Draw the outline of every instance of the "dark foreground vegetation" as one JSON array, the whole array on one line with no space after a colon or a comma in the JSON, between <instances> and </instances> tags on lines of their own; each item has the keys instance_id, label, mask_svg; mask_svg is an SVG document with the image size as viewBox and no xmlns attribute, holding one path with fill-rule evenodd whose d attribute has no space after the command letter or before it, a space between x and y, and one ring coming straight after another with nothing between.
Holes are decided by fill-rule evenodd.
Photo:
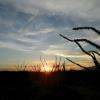
<instances>
[{"instance_id":1,"label":"dark foreground vegetation","mask_svg":"<svg viewBox=\"0 0 100 100\"><path fill-rule=\"evenodd\" d=\"M50 100L54 99L67 100L100 100L100 77L99 79L100 73L100 55L99 51L100 49L100 45L93 42L87 39L71 39L61 34L59 34L61 37L69 41L74 43L79 47L82 52L90 57L91 57L94 66L88 67L83 66L75 62L68 58L65 58L65 59L82 68L84 70L76 71L66 71L65 65L66 67L65 61L64 61L61 66L61 57L58 63L57 62L57 58L55 62L55 63L52 68L53 68L51 72L41 72L41 69L39 65L33 66L33 71L37 71L39 72L34 72L26 71L27 67L28 66L21 66L17 66L17 69L18 71L11 71L13 72L7 71L9 72L5 71L0 72L0 100ZM85 29L92 30L99 36L100 36L100 31L92 27L75 27L77 28L73 28L73 30L81 30ZM84 49L80 42L84 42L96 48L98 50L96 51L91 50L89 51ZM45 67L43 62L45 62L47 67L47 64L45 60L40 59L43 67ZM20 68L22 71L19 71Z\"/></svg>"},{"instance_id":2,"label":"dark foreground vegetation","mask_svg":"<svg viewBox=\"0 0 100 100\"><path fill-rule=\"evenodd\" d=\"M48 72L50 73L44 72L32 72L18 71L20 72L15 71L9 72L11 71L4 71L0 72L0 100L50 100L54 99L67 100L100 100L100 80L99 75L100 77L100 71L77 71L53 72Z\"/></svg>"}]
</instances>

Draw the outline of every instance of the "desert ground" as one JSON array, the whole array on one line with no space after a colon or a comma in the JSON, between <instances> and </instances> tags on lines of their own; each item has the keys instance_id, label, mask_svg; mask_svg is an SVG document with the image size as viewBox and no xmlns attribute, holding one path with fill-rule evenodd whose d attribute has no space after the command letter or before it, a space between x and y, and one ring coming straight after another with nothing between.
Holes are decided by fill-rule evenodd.
<instances>
[{"instance_id":1,"label":"desert ground","mask_svg":"<svg viewBox=\"0 0 100 100\"><path fill-rule=\"evenodd\" d=\"M56 72L36 72L18 71L1 71L0 74L0 100L49 100L53 99L72 100L100 100L100 80L99 75L100 77L100 72L98 71L74 71Z\"/></svg>"}]
</instances>

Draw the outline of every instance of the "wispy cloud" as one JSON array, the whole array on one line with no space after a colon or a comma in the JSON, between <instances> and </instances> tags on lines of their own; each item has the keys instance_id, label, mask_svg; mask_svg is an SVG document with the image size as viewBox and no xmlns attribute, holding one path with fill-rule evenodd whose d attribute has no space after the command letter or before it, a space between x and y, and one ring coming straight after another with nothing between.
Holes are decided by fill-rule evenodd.
<instances>
[{"instance_id":1,"label":"wispy cloud","mask_svg":"<svg viewBox=\"0 0 100 100\"><path fill-rule=\"evenodd\" d=\"M100 15L99 13L100 9L100 5L99 7L100 1L98 0L50 0L0 0L0 48L6 48L15 49L19 51L30 52L37 51L38 53L42 53L46 55L48 54L53 55L57 55L71 57L78 57L76 58L82 57L86 57L88 56L77 54L81 52L77 46L70 43L59 36L59 32L70 38L86 38L91 40L99 44L100 43L100 39L94 32L85 30L83 31L76 32L70 29L74 28L72 27L81 26L91 26L95 27L99 29L100 23L100 19L99 21ZM83 46L87 49L94 49L88 44L83 44Z\"/></svg>"},{"instance_id":2,"label":"wispy cloud","mask_svg":"<svg viewBox=\"0 0 100 100\"><path fill-rule=\"evenodd\" d=\"M77 47L76 48L75 47L73 51L72 47L73 48L72 46L69 46L72 44L68 44L66 49L66 45L64 42L63 44L57 45L50 45L49 48L43 51L40 51L43 53L49 55L53 55L65 57L76 58L90 58L90 57L86 55L79 51Z\"/></svg>"}]
</instances>

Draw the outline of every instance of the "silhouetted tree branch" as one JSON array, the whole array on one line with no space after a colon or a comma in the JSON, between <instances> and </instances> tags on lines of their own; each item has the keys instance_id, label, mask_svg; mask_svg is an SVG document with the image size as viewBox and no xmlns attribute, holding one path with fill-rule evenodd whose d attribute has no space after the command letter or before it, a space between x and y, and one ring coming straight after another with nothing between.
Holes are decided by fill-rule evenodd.
<instances>
[{"instance_id":1,"label":"silhouetted tree branch","mask_svg":"<svg viewBox=\"0 0 100 100\"><path fill-rule=\"evenodd\" d=\"M74 40L68 38L61 34L59 34L61 37L71 42L74 42Z\"/></svg>"},{"instance_id":2,"label":"silhouetted tree branch","mask_svg":"<svg viewBox=\"0 0 100 100\"><path fill-rule=\"evenodd\" d=\"M92 53L93 57L93 61L95 65L97 68L98 69L100 70L100 64L97 59L94 53Z\"/></svg>"},{"instance_id":3,"label":"silhouetted tree branch","mask_svg":"<svg viewBox=\"0 0 100 100\"><path fill-rule=\"evenodd\" d=\"M73 30L77 30L86 29L90 29L97 33L99 35L100 35L100 31L96 29L93 27L77 27L73 28Z\"/></svg>"},{"instance_id":4,"label":"silhouetted tree branch","mask_svg":"<svg viewBox=\"0 0 100 100\"><path fill-rule=\"evenodd\" d=\"M68 38L61 34L59 34L60 36L67 40L71 42L76 42L74 41L81 42L86 42L100 50L100 46L99 45L95 43L90 41L91 40L83 39L75 39L73 40Z\"/></svg>"},{"instance_id":5,"label":"silhouetted tree branch","mask_svg":"<svg viewBox=\"0 0 100 100\"><path fill-rule=\"evenodd\" d=\"M80 44L79 42L85 41L86 42L87 42L92 45L99 48L97 49L100 49L100 46L88 40L84 39L75 39L73 40L66 37L61 34L60 35L60 36L67 40L71 42L75 42L81 50L83 52L91 57L95 65L99 70L100 68L100 64L97 60L94 53L98 54L100 57L100 54L98 52L94 51L90 51L90 52L85 50ZM70 61L70 60L69 59L69 61ZM72 61L71 60L71 62L72 62ZM75 63L75 62L74 61L74 63Z\"/></svg>"},{"instance_id":6,"label":"silhouetted tree branch","mask_svg":"<svg viewBox=\"0 0 100 100\"><path fill-rule=\"evenodd\" d=\"M90 69L83 66L67 58L66 57L67 60L80 67L87 70L91 70Z\"/></svg>"},{"instance_id":7,"label":"silhouetted tree branch","mask_svg":"<svg viewBox=\"0 0 100 100\"><path fill-rule=\"evenodd\" d=\"M94 53L92 51L92 55L89 51L86 51L76 40L75 42L85 54L89 55L92 59L95 65L98 69L100 69L100 65L96 58Z\"/></svg>"},{"instance_id":8,"label":"silhouetted tree branch","mask_svg":"<svg viewBox=\"0 0 100 100\"><path fill-rule=\"evenodd\" d=\"M100 56L100 53L95 51L88 51L88 52L96 54L99 56Z\"/></svg>"},{"instance_id":9,"label":"silhouetted tree branch","mask_svg":"<svg viewBox=\"0 0 100 100\"><path fill-rule=\"evenodd\" d=\"M84 49L83 48L79 43L80 42L75 41L75 42L82 51L86 54L90 56L92 55L87 51Z\"/></svg>"}]
</instances>

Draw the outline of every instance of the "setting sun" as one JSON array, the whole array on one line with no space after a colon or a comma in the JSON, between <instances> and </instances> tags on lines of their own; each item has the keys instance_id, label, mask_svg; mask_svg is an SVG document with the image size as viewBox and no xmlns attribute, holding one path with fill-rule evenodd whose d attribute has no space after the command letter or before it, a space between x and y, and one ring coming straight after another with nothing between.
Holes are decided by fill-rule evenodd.
<instances>
[{"instance_id":1,"label":"setting sun","mask_svg":"<svg viewBox=\"0 0 100 100\"><path fill-rule=\"evenodd\" d=\"M52 68L48 66L45 66L41 68L41 71L44 72L51 72L52 70Z\"/></svg>"}]
</instances>

